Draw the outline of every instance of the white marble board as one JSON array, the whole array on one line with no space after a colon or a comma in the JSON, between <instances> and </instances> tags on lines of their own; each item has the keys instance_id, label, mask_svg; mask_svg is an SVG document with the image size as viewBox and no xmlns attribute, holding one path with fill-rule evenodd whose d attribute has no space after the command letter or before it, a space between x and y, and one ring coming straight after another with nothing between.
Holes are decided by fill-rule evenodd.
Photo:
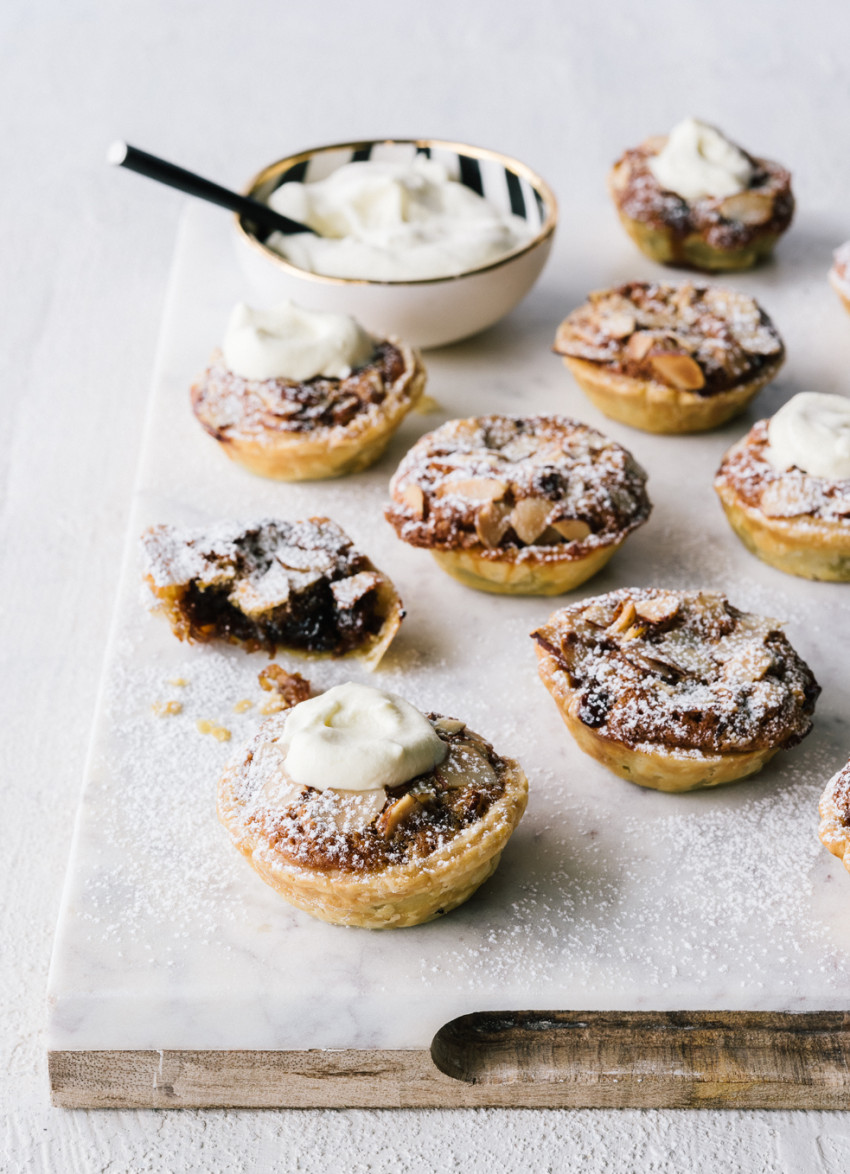
<instances>
[{"instance_id":1,"label":"white marble board","mask_svg":"<svg viewBox=\"0 0 850 1174\"><path fill-rule=\"evenodd\" d=\"M570 269L551 266L524 305L500 326L467 343L425 355L438 412L410 417L375 470L342 481L294 486L258 480L227 461L190 415L187 388L220 337L231 303L250 296L233 257L226 215L192 206L183 221L166 309L117 610L104 674L50 979L48 1047L55 1050L196 1049L424 1048L442 1024L468 1011L520 1009L841 1009L848 1003L850 876L816 841L818 793L850 752L844 643L850 587L792 580L752 559L729 531L710 484L721 454L752 422L804 387L841 392L850 360L850 328L824 278L824 244L800 223L773 266L726 280L762 298L790 345L786 370L746 416L708 437L652 437L606 421L590 406L549 348L557 322L589 289L660 271L636 254L614 226L599 240L576 237ZM214 815L215 780L226 757L259 721L256 708L235 715L236 700L261 697L256 680L263 655L178 644L164 621L147 613L140 584L137 539L147 523L330 514L397 584L410 614L374 680L422 706L458 715L523 764L532 784L529 808L493 879L465 906L437 922L410 930L376 932L328 926L292 909L264 885L232 847ZM472 592L443 575L425 552L404 547L381 516L388 478L412 440L448 417L486 412L567 411L627 444L649 472L654 515L582 596L628 585L708 586L726 590L737 605L785 618L789 635L824 686L813 735L749 783L679 797L646 791L616 778L576 749L538 678L530 633L558 601L499 598ZM369 676L344 662L309 665L291 662L320 686ZM231 729L231 744L199 734L195 723L205 717ZM175 698L184 705L178 717L156 717L151 704Z\"/></svg>"}]
</instances>

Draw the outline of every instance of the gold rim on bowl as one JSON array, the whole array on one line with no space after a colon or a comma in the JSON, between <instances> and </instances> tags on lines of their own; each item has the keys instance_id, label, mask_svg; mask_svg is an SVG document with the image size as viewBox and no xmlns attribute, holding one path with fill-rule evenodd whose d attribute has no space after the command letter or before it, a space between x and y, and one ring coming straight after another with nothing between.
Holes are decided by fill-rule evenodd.
<instances>
[{"instance_id":1,"label":"gold rim on bowl","mask_svg":"<svg viewBox=\"0 0 850 1174\"><path fill-rule=\"evenodd\" d=\"M298 267L267 246L245 228L238 213L235 217L237 230L252 248L290 274L322 283L349 286L422 286L457 280L498 268L530 251L554 233L558 218L558 207L555 195L545 180L525 164L499 152L449 140L384 138L332 144L299 152L274 162L257 173L243 190L244 195L254 196L255 192L271 180L298 164L332 151L357 150L393 144L442 149L479 159L495 161L522 178L526 179L543 202L545 213L543 225L531 240L488 264L443 277L394 281L339 277L317 274Z\"/></svg>"}]
</instances>

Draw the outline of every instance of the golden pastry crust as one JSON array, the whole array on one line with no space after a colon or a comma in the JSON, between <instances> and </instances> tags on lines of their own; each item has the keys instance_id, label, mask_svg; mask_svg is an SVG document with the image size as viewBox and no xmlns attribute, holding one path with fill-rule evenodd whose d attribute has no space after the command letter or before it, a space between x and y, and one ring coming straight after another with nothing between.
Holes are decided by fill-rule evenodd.
<instances>
[{"instance_id":1,"label":"golden pastry crust","mask_svg":"<svg viewBox=\"0 0 850 1174\"><path fill-rule=\"evenodd\" d=\"M297 786L286 778L284 752L277 747L289 714L283 713L268 720L225 769L218 786L218 813L233 842L265 882L291 904L324 921L375 929L411 926L437 918L467 900L494 871L504 848L527 805L527 780L518 762L496 755L491 745L456 720L427 715L449 748L447 759L436 770L388 791L351 793L342 789L321 791Z\"/></svg>"},{"instance_id":2,"label":"golden pastry crust","mask_svg":"<svg viewBox=\"0 0 850 1174\"><path fill-rule=\"evenodd\" d=\"M785 358L784 344L769 317L754 299L735 291L687 282L682 284L635 282L595 293L559 325L554 348L593 403L606 415L639 429L657 433L690 433L717 427L742 411L759 390L775 377Z\"/></svg>"},{"instance_id":3,"label":"golden pastry crust","mask_svg":"<svg viewBox=\"0 0 850 1174\"><path fill-rule=\"evenodd\" d=\"M779 749L793 746L808 734L819 688L809 668L796 653L774 621L737 610L720 593L628 588L584 601L558 611L534 634L540 675L580 748L622 777L643 786L668 791L682 791L734 781L756 773Z\"/></svg>"},{"instance_id":4,"label":"golden pastry crust","mask_svg":"<svg viewBox=\"0 0 850 1174\"><path fill-rule=\"evenodd\" d=\"M829 272L829 281L847 311L850 312L850 240L835 251L833 265Z\"/></svg>"},{"instance_id":5,"label":"golden pastry crust","mask_svg":"<svg viewBox=\"0 0 850 1174\"><path fill-rule=\"evenodd\" d=\"M845 868L850 872L850 762L831 779L823 793L819 806L820 821L818 835L823 845L844 864Z\"/></svg>"},{"instance_id":6,"label":"golden pastry crust","mask_svg":"<svg viewBox=\"0 0 850 1174\"><path fill-rule=\"evenodd\" d=\"M296 522L267 519L248 527L238 523L223 523L197 530L166 525L153 526L142 535L145 579L157 602L155 610L164 613L178 639L194 642L222 641L241 644L249 651L264 649L272 655L279 649L305 656L350 656L363 659L369 668L376 667L400 626L405 611L393 585L330 519L318 517Z\"/></svg>"},{"instance_id":7,"label":"golden pastry crust","mask_svg":"<svg viewBox=\"0 0 850 1174\"><path fill-rule=\"evenodd\" d=\"M732 528L749 550L764 561L784 572L808 579L850 582L850 479L832 481L802 473L799 469L778 470L767 460L769 420L762 420L740 441L726 453L716 476L714 486Z\"/></svg>"},{"instance_id":8,"label":"golden pastry crust","mask_svg":"<svg viewBox=\"0 0 850 1174\"><path fill-rule=\"evenodd\" d=\"M570 590L600 569L634 529L647 520L651 507L645 488L646 475L628 451L594 429L564 416L509 417L495 415L451 421L423 438L406 454L390 484L392 502L384 513L404 542L430 550L442 568L466 584L488 592L551 595Z\"/></svg>"},{"instance_id":9,"label":"golden pastry crust","mask_svg":"<svg viewBox=\"0 0 850 1174\"><path fill-rule=\"evenodd\" d=\"M378 342L372 360L345 379L318 378L302 383L285 379L247 380L228 370L220 353L216 351L204 376L191 388L191 402L196 417L229 457L259 476L280 480L299 481L337 477L364 470L379 460L393 433L423 394L427 376L419 353L398 339Z\"/></svg>"},{"instance_id":10,"label":"golden pastry crust","mask_svg":"<svg viewBox=\"0 0 850 1174\"><path fill-rule=\"evenodd\" d=\"M725 198L711 197L689 200L661 188L648 166L648 161L665 147L667 136L653 136L638 147L625 152L609 173L608 187L623 226L644 254L657 262L708 271L749 269L769 255L791 221L794 209L790 172L776 163L745 154L755 170L747 190Z\"/></svg>"}]
</instances>

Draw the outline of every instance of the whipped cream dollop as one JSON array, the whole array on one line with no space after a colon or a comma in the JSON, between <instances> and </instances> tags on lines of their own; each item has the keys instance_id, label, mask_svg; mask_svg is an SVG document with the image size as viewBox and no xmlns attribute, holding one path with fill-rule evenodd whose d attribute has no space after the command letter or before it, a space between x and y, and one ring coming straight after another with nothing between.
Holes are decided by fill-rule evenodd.
<instances>
[{"instance_id":1,"label":"whipped cream dollop","mask_svg":"<svg viewBox=\"0 0 850 1174\"><path fill-rule=\"evenodd\" d=\"M280 743L285 752L285 771L294 782L320 789L366 791L396 786L431 770L445 759L449 749L425 716L401 697L369 686L348 683L331 688L317 697L301 702L289 713Z\"/></svg>"},{"instance_id":2,"label":"whipped cream dollop","mask_svg":"<svg viewBox=\"0 0 850 1174\"><path fill-rule=\"evenodd\" d=\"M663 189L674 192L684 199L693 200L708 196L722 198L741 192L749 186L753 175L753 167L746 155L717 129L697 119L691 117L683 120L672 129L662 150L648 161L649 170Z\"/></svg>"},{"instance_id":3,"label":"whipped cream dollop","mask_svg":"<svg viewBox=\"0 0 850 1174\"><path fill-rule=\"evenodd\" d=\"M272 233L266 243L298 267L321 275L387 281L422 280L456 275L491 263L530 240L533 233L525 219L502 211L476 192L449 177L444 165L420 156L406 164L376 161L348 162L323 180L310 183L287 182L274 191L268 201L275 210L312 227L321 235Z\"/></svg>"},{"instance_id":4,"label":"whipped cream dollop","mask_svg":"<svg viewBox=\"0 0 850 1174\"><path fill-rule=\"evenodd\" d=\"M269 309L257 309L240 302L231 313L222 347L225 363L230 370L245 379L258 380L284 378L302 382L316 377L345 378L356 368L367 362L374 351L374 340L348 315L310 311L287 300Z\"/></svg>"},{"instance_id":5,"label":"whipped cream dollop","mask_svg":"<svg viewBox=\"0 0 850 1174\"><path fill-rule=\"evenodd\" d=\"M784 471L795 466L807 474L832 480L850 479L850 399L843 396L810 392L797 394L771 418L768 428L767 458L776 469Z\"/></svg>"}]
</instances>

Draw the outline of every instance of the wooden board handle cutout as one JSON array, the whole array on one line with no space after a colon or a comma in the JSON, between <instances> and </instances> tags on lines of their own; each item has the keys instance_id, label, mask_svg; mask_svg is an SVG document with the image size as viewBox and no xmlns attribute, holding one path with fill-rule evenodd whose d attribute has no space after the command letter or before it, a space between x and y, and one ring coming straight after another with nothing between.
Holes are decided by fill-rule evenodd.
<instances>
[{"instance_id":1,"label":"wooden board handle cutout","mask_svg":"<svg viewBox=\"0 0 850 1174\"><path fill-rule=\"evenodd\" d=\"M562 1104L617 1107L812 1107L842 1109L850 1107L850 1015L843 1012L680 1012L563 1012L475 1013L445 1024L433 1041L431 1058L444 1074L475 1084L555 1083L563 1087Z\"/></svg>"}]
</instances>

